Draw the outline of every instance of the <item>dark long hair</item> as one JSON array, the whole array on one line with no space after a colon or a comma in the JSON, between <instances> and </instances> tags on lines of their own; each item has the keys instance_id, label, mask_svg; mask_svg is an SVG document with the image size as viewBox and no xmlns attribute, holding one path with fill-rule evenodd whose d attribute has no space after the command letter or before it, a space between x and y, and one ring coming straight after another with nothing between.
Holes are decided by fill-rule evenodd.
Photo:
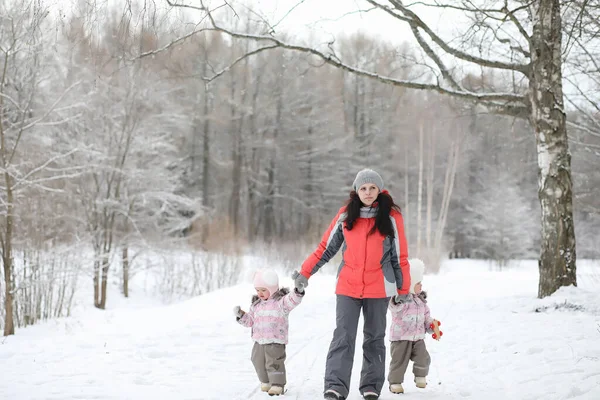
<instances>
[{"instance_id":1,"label":"dark long hair","mask_svg":"<svg viewBox=\"0 0 600 400\"><path fill-rule=\"evenodd\" d=\"M395 204L392 198L387 191L383 192L380 192L374 204L377 203L377 212L375 218L375 224L369 234L375 233L376 228L382 235L394 237L394 230L389 216L392 209L394 209L399 212L401 211L399 206ZM360 217L360 210L363 205L356 191L351 191L349 200L347 201L346 210L347 216L345 221L347 230L351 230L356 219Z\"/></svg>"}]
</instances>

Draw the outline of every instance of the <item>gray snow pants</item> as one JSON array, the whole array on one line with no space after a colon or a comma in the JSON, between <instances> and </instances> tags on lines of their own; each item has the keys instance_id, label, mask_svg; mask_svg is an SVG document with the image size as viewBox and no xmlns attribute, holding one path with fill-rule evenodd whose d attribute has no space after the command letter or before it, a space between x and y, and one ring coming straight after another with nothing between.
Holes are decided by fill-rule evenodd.
<instances>
[{"instance_id":1,"label":"gray snow pants","mask_svg":"<svg viewBox=\"0 0 600 400\"><path fill-rule=\"evenodd\" d=\"M369 391L380 393L385 380L385 337L387 310L389 298L370 299L361 299L337 295L336 314L336 326L327 356L324 383L324 390L333 389L348 398L352 370L359 317L362 308L364 321L363 333L364 337L363 344L363 359L359 388L360 394Z\"/></svg>"},{"instance_id":2,"label":"gray snow pants","mask_svg":"<svg viewBox=\"0 0 600 400\"><path fill-rule=\"evenodd\" d=\"M413 341L403 340L401 341L395 341L391 342L391 359L388 377L389 384L399 384L403 383L406 370L408 366L409 360L413 360L413 373L415 377L427 377L431 360L428 352L426 348L424 340Z\"/></svg>"},{"instance_id":3,"label":"gray snow pants","mask_svg":"<svg viewBox=\"0 0 600 400\"><path fill-rule=\"evenodd\" d=\"M286 382L286 372L285 368L286 350L286 346L283 344L260 344L255 341L252 351L251 359L259 379L261 383L267 383L285 386Z\"/></svg>"}]
</instances>

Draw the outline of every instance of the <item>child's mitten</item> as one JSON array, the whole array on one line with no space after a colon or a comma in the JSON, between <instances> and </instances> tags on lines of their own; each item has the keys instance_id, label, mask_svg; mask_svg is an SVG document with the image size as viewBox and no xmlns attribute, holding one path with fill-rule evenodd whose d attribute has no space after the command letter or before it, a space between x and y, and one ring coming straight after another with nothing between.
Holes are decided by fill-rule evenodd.
<instances>
[{"instance_id":1,"label":"child's mitten","mask_svg":"<svg viewBox=\"0 0 600 400\"><path fill-rule=\"evenodd\" d=\"M245 313L243 310L241 310L240 306L235 306L233 310L234 311L234 315L238 318L242 318Z\"/></svg>"},{"instance_id":2,"label":"child's mitten","mask_svg":"<svg viewBox=\"0 0 600 400\"><path fill-rule=\"evenodd\" d=\"M410 294L402 295L399 294L395 295L393 300L395 304L400 304L405 303L409 301L411 297Z\"/></svg>"}]
</instances>

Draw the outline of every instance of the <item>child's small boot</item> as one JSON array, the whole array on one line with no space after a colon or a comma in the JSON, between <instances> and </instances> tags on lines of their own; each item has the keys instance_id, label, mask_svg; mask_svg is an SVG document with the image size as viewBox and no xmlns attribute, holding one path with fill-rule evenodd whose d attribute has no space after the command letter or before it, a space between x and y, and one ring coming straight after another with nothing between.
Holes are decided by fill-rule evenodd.
<instances>
[{"instance_id":1,"label":"child's small boot","mask_svg":"<svg viewBox=\"0 0 600 400\"><path fill-rule=\"evenodd\" d=\"M260 387L262 392L268 392L271 388L271 384L269 383L261 383Z\"/></svg>"},{"instance_id":2,"label":"child's small boot","mask_svg":"<svg viewBox=\"0 0 600 400\"><path fill-rule=\"evenodd\" d=\"M399 394L404 393L404 388L403 390L402 384L391 384L389 388L390 392L394 393L395 394Z\"/></svg>"},{"instance_id":3,"label":"child's small boot","mask_svg":"<svg viewBox=\"0 0 600 400\"><path fill-rule=\"evenodd\" d=\"M425 388L427 384L426 382L426 378L424 377L415 377L415 382L417 387L420 388Z\"/></svg>"},{"instance_id":4,"label":"child's small boot","mask_svg":"<svg viewBox=\"0 0 600 400\"><path fill-rule=\"evenodd\" d=\"M280 385L274 384L273 384L268 391L268 394L271 396L277 395L278 396L284 393L284 387Z\"/></svg>"}]
</instances>

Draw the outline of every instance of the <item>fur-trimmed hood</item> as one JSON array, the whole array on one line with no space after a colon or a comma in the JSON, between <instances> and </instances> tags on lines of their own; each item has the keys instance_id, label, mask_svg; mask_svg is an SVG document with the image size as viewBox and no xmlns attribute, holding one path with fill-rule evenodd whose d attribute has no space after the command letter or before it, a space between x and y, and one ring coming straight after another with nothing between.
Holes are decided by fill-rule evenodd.
<instances>
[{"instance_id":1,"label":"fur-trimmed hood","mask_svg":"<svg viewBox=\"0 0 600 400\"><path fill-rule=\"evenodd\" d=\"M268 300L272 299L274 300L278 300L286 295L291 291L287 288L283 287L284 288L281 288L270 296ZM252 298L251 303L252 305L260 301L258 295L253 295Z\"/></svg>"}]
</instances>

